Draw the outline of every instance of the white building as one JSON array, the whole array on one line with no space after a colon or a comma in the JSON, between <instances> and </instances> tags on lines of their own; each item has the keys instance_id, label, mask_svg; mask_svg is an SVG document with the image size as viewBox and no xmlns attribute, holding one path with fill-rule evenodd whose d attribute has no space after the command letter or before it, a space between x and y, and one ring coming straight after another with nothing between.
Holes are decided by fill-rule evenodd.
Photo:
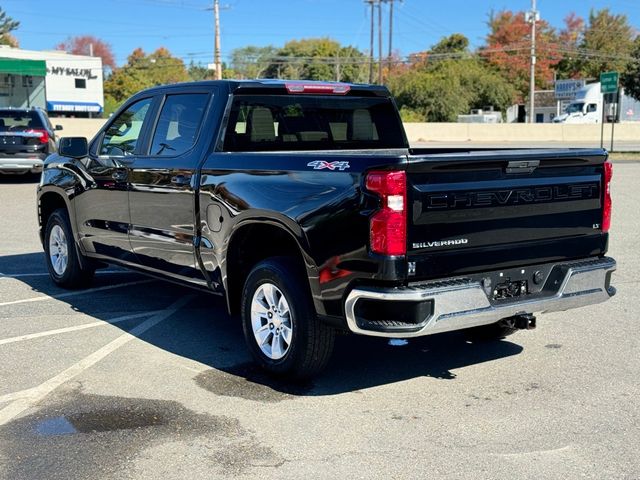
<instances>
[{"instance_id":1,"label":"white building","mask_svg":"<svg viewBox=\"0 0 640 480\"><path fill-rule=\"evenodd\" d=\"M87 117L101 113L104 105L102 60L98 57L71 55L61 51L32 51L0 46L0 108L5 107L23 108L34 106L44 109L52 116L66 116Z\"/></svg>"}]
</instances>

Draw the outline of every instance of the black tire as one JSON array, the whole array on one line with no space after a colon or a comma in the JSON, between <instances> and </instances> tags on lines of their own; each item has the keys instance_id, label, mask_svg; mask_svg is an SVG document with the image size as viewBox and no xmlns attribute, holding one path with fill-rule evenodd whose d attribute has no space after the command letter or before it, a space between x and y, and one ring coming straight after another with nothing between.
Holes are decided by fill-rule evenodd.
<instances>
[{"instance_id":1,"label":"black tire","mask_svg":"<svg viewBox=\"0 0 640 480\"><path fill-rule=\"evenodd\" d=\"M511 335L518 331L518 329L503 322L499 320L499 322L487 325L471 328L467 330L467 335L470 340L477 342L487 342L499 340Z\"/></svg>"},{"instance_id":2,"label":"black tire","mask_svg":"<svg viewBox=\"0 0 640 480\"><path fill-rule=\"evenodd\" d=\"M90 285L94 275L95 269L89 259L84 258L80 259L75 243L67 210L62 208L54 211L49 217L46 226L44 240L45 260L51 279L58 285L64 288L70 289L74 289L86 287ZM61 229L66 241L66 247L67 260L65 268L57 271L52 260L50 249L51 243L50 241L52 233L57 226Z\"/></svg>"},{"instance_id":3,"label":"black tire","mask_svg":"<svg viewBox=\"0 0 640 480\"><path fill-rule=\"evenodd\" d=\"M248 275L242 294L241 305L241 316L246 343L257 364L266 371L276 376L299 380L310 377L320 372L327 364L333 351L335 332L333 328L319 321L316 314L304 273L292 258L284 257L273 257L257 264ZM255 295L260 295L259 290L264 284L270 284L276 287L284 297L289 308L289 315L285 316L291 324L291 341L283 357L275 360L264 352L258 344L252 323L252 302ZM266 316L258 321L270 322ZM283 338L283 345L287 345Z\"/></svg>"}]
</instances>

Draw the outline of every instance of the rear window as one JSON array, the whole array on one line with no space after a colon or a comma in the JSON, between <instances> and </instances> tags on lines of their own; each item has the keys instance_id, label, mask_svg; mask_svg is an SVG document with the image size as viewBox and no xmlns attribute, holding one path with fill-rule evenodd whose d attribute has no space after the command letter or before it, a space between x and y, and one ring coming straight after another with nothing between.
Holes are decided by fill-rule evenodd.
<instances>
[{"instance_id":1,"label":"rear window","mask_svg":"<svg viewBox=\"0 0 640 480\"><path fill-rule=\"evenodd\" d=\"M44 129L44 126L38 113L34 111L9 111L5 110L0 112L0 131L19 131L33 129Z\"/></svg>"},{"instance_id":2,"label":"rear window","mask_svg":"<svg viewBox=\"0 0 640 480\"><path fill-rule=\"evenodd\" d=\"M344 97L280 95L237 95L233 101L224 141L224 150L234 152L320 150L371 149L404 148L406 147L398 115L390 99L373 97Z\"/></svg>"}]
</instances>

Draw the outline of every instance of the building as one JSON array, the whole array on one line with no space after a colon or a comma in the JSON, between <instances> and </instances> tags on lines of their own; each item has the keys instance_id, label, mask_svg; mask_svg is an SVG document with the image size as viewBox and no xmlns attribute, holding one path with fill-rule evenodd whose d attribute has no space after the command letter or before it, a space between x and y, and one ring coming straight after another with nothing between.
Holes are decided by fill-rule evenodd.
<instances>
[{"instance_id":1,"label":"building","mask_svg":"<svg viewBox=\"0 0 640 480\"><path fill-rule=\"evenodd\" d=\"M559 105L553 90L543 90L539 91L535 91L534 100L534 119L535 123L552 123L554 118L559 114Z\"/></svg>"},{"instance_id":2,"label":"building","mask_svg":"<svg viewBox=\"0 0 640 480\"><path fill-rule=\"evenodd\" d=\"M90 117L99 115L103 110L104 101L102 60L98 57L71 55L61 51L30 51L0 45L0 108L12 107L17 108L39 107L47 111L50 116Z\"/></svg>"}]
</instances>

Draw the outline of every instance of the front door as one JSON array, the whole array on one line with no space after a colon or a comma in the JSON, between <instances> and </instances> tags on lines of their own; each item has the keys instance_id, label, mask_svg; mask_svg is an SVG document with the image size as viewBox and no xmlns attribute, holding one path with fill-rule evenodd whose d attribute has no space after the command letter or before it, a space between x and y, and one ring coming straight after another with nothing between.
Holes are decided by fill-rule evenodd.
<instances>
[{"instance_id":1,"label":"front door","mask_svg":"<svg viewBox=\"0 0 640 480\"><path fill-rule=\"evenodd\" d=\"M194 241L196 234L195 195L196 175L203 145L209 143L206 138L198 142L199 135L207 135L200 129L210 97L210 92L176 94L164 96L154 131L150 135L150 144L146 155L137 157L129 166L129 200L131 219L130 241L138 261L145 266L181 279L206 285L195 254Z\"/></svg>"},{"instance_id":2,"label":"front door","mask_svg":"<svg viewBox=\"0 0 640 480\"><path fill-rule=\"evenodd\" d=\"M98 137L88 157L83 162L91 185L81 195L75 203L77 225L83 247L88 252L129 262L134 260L128 236L130 221L128 197L128 165L135 160L142 147L142 138L148 123L153 100L151 97L136 101L112 120L102 135Z\"/></svg>"}]
</instances>

